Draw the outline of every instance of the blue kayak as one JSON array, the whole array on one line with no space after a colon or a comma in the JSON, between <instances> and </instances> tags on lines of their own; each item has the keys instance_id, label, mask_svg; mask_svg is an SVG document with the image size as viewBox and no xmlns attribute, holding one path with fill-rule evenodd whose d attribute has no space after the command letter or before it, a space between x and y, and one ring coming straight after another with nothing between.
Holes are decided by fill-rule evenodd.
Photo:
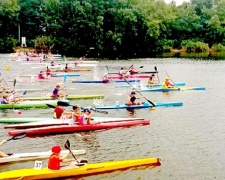
<instances>
[{"instance_id":1,"label":"blue kayak","mask_svg":"<svg viewBox=\"0 0 225 180\"><path fill-rule=\"evenodd\" d=\"M142 105L129 105L123 104L119 105L107 106L97 106L93 108L97 109L132 109L147 108L153 107L153 105L149 103L145 103L147 102L143 103ZM184 104L181 102L157 102L155 103L154 103L156 107L161 106L181 106Z\"/></svg>"},{"instance_id":2,"label":"blue kayak","mask_svg":"<svg viewBox=\"0 0 225 180\"><path fill-rule=\"evenodd\" d=\"M158 87L162 86L162 83L158 83L160 84L145 84L141 85L144 87ZM126 84L128 85L122 85L114 86L117 88L129 88L132 86L130 85ZM181 82L175 82L175 85L180 86L185 86L185 83ZM140 84L136 85L133 86L137 87L141 87L141 86Z\"/></svg>"},{"instance_id":3,"label":"blue kayak","mask_svg":"<svg viewBox=\"0 0 225 180\"><path fill-rule=\"evenodd\" d=\"M77 74L52 74L51 77L66 77L64 76L69 77L77 77L81 75Z\"/></svg>"},{"instance_id":4,"label":"blue kayak","mask_svg":"<svg viewBox=\"0 0 225 180\"><path fill-rule=\"evenodd\" d=\"M144 92L162 92L173 91L177 91L192 90L205 90L205 87L182 87L178 89L177 87L173 87L171 88L163 88L149 89L144 89L139 91Z\"/></svg>"},{"instance_id":5,"label":"blue kayak","mask_svg":"<svg viewBox=\"0 0 225 180\"><path fill-rule=\"evenodd\" d=\"M72 83L104 83L117 82L117 83L122 82L127 82L125 81L130 82L140 82L140 80L125 80L127 81L123 80L114 80L110 81L96 80L88 80L90 81L86 80L87 81L83 80L85 81L72 81Z\"/></svg>"}]
</instances>

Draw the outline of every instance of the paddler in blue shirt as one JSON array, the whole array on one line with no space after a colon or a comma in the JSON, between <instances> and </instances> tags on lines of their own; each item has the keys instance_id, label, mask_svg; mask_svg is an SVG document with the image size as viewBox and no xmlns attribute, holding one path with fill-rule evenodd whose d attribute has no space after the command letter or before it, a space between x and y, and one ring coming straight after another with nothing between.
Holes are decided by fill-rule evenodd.
<instances>
[{"instance_id":1,"label":"paddler in blue shirt","mask_svg":"<svg viewBox=\"0 0 225 180\"><path fill-rule=\"evenodd\" d=\"M59 87L61 86L58 84L57 84L55 89L53 91L51 97L54 98L61 97L61 98L66 96L67 95L63 93L59 93L59 90L64 89Z\"/></svg>"},{"instance_id":2,"label":"paddler in blue shirt","mask_svg":"<svg viewBox=\"0 0 225 180\"><path fill-rule=\"evenodd\" d=\"M9 104L10 102L7 94L3 95L3 97L1 101L1 104Z\"/></svg>"}]
</instances>

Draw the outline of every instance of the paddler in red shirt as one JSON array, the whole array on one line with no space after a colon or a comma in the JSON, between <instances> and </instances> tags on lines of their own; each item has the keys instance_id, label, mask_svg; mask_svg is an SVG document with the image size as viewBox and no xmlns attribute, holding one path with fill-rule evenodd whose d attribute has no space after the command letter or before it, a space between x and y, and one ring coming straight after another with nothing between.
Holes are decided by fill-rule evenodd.
<instances>
[{"instance_id":1,"label":"paddler in red shirt","mask_svg":"<svg viewBox=\"0 0 225 180\"><path fill-rule=\"evenodd\" d=\"M47 79L50 75L51 77L51 71L48 67L47 65L46 75Z\"/></svg>"},{"instance_id":2,"label":"paddler in red shirt","mask_svg":"<svg viewBox=\"0 0 225 180\"><path fill-rule=\"evenodd\" d=\"M63 110L65 109L63 109L61 104L59 100L57 103L57 106L54 110L54 118L57 119L61 119L63 115L71 115L72 112L67 112Z\"/></svg>"},{"instance_id":3,"label":"paddler in red shirt","mask_svg":"<svg viewBox=\"0 0 225 180\"><path fill-rule=\"evenodd\" d=\"M43 71L39 71L41 72L38 74L38 79L45 79L45 77L43 75Z\"/></svg>"},{"instance_id":4,"label":"paddler in red shirt","mask_svg":"<svg viewBox=\"0 0 225 180\"><path fill-rule=\"evenodd\" d=\"M70 162L75 160L73 159L66 159L69 154L73 154L69 152L67 152L69 153L62 156L60 156L61 148L60 146L56 145L52 147L52 154L49 159L48 164L48 168L52 170L59 170L60 168L60 163L63 162Z\"/></svg>"}]
</instances>

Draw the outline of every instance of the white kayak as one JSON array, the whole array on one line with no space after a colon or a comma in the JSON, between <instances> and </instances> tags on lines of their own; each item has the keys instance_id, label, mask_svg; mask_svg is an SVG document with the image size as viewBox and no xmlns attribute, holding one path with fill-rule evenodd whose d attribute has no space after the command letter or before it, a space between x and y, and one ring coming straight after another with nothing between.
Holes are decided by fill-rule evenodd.
<instances>
[{"instance_id":1,"label":"white kayak","mask_svg":"<svg viewBox=\"0 0 225 180\"><path fill-rule=\"evenodd\" d=\"M46 120L38 122L25 123L19 124L8 125L3 128L7 129L12 128L21 129L30 128L43 127L50 126L61 125L65 125L74 124L73 119L53 119L52 117L52 120ZM98 122L116 122L125 121L140 120L144 120L144 118L119 118L97 117L93 117L93 121L94 120Z\"/></svg>"},{"instance_id":2,"label":"white kayak","mask_svg":"<svg viewBox=\"0 0 225 180\"><path fill-rule=\"evenodd\" d=\"M50 69L65 68L65 64L56 65L52 66L49 64L44 66L40 66L30 67L34 69L47 68L48 67ZM68 68L81 67L95 67L98 65L96 64L77 64L75 67L75 64L68 64Z\"/></svg>"},{"instance_id":3,"label":"white kayak","mask_svg":"<svg viewBox=\"0 0 225 180\"><path fill-rule=\"evenodd\" d=\"M47 151L45 152L38 152L26 153L14 154L10 156L6 157L1 157L0 160L0 164L5 163L9 163L19 161L19 162L22 161L35 160L49 158L50 154L51 156L51 151ZM81 155L86 153L86 151L84 150L72 150L73 154L76 155ZM61 153L61 155L66 154L70 151L68 150L62 150Z\"/></svg>"}]
</instances>

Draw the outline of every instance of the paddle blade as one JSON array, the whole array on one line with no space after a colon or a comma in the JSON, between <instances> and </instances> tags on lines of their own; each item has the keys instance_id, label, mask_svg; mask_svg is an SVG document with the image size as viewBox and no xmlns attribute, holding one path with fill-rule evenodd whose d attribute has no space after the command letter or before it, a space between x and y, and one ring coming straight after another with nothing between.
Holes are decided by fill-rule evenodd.
<instances>
[{"instance_id":1,"label":"paddle blade","mask_svg":"<svg viewBox=\"0 0 225 180\"><path fill-rule=\"evenodd\" d=\"M23 93L23 95L26 95L27 94L27 90L26 89Z\"/></svg>"},{"instance_id":2,"label":"paddle blade","mask_svg":"<svg viewBox=\"0 0 225 180\"><path fill-rule=\"evenodd\" d=\"M16 79L14 79L13 84L14 88L16 84Z\"/></svg>"},{"instance_id":3,"label":"paddle blade","mask_svg":"<svg viewBox=\"0 0 225 180\"><path fill-rule=\"evenodd\" d=\"M63 101L59 101L56 103L60 106L70 106L68 102Z\"/></svg>"},{"instance_id":4,"label":"paddle blade","mask_svg":"<svg viewBox=\"0 0 225 180\"><path fill-rule=\"evenodd\" d=\"M69 140L67 140L64 146L66 149L70 150L70 144Z\"/></svg>"},{"instance_id":5,"label":"paddle blade","mask_svg":"<svg viewBox=\"0 0 225 180\"><path fill-rule=\"evenodd\" d=\"M138 67L141 68L143 68L143 66Z\"/></svg>"},{"instance_id":6,"label":"paddle blade","mask_svg":"<svg viewBox=\"0 0 225 180\"><path fill-rule=\"evenodd\" d=\"M145 99L151 104L152 104L153 107L155 107L155 104L149 100Z\"/></svg>"},{"instance_id":7,"label":"paddle blade","mask_svg":"<svg viewBox=\"0 0 225 180\"><path fill-rule=\"evenodd\" d=\"M56 108L56 107L50 104L45 104L50 108Z\"/></svg>"},{"instance_id":8,"label":"paddle blade","mask_svg":"<svg viewBox=\"0 0 225 180\"><path fill-rule=\"evenodd\" d=\"M157 67L156 66L154 67L155 71L157 71Z\"/></svg>"},{"instance_id":9,"label":"paddle blade","mask_svg":"<svg viewBox=\"0 0 225 180\"><path fill-rule=\"evenodd\" d=\"M17 140L25 137L27 134L25 132L23 133L18 134L7 140L8 141L13 140Z\"/></svg>"}]
</instances>

